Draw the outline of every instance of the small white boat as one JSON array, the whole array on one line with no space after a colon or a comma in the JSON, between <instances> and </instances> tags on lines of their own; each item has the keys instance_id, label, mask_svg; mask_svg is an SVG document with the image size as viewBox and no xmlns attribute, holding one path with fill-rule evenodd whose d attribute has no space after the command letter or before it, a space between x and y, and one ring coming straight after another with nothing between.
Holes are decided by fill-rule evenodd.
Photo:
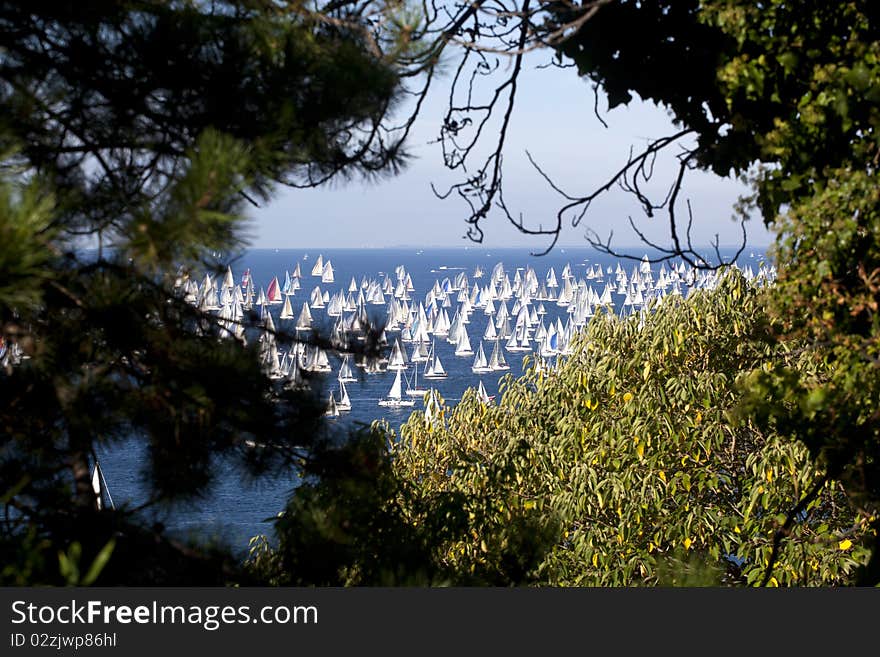
<instances>
[{"instance_id":1,"label":"small white boat","mask_svg":"<svg viewBox=\"0 0 880 657\"><path fill-rule=\"evenodd\" d=\"M481 340L472 368L472 372L477 373L487 373L493 371L493 368L489 364L484 352L482 340Z\"/></svg>"},{"instance_id":2,"label":"small white boat","mask_svg":"<svg viewBox=\"0 0 880 657\"><path fill-rule=\"evenodd\" d=\"M339 390L340 398L336 402L336 407L340 412L345 411L350 411L352 406L351 401L345 386L344 380L340 379L339 381L340 391Z\"/></svg>"},{"instance_id":3,"label":"small white boat","mask_svg":"<svg viewBox=\"0 0 880 657\"><path fill-rule=\"evenodd\" d=\"M435 354L432 360L428 362L428 365L423 376L427 379L436 379L447 378L447 374L440 360L438 355Z\"/></svg>"},{"instance_id":4,"label":"small white boat","mask_svg":"<svg viewBox=\"0 0 880 657\"><path fill-rule=\"evenodd\" d=\"M319 255L311 271L311 275L317 277L322 277L323 273L324 263L322 255Z\"/></svg>"},{"instance_id":5,"label":"small white boat","mask_svg":"<svg viewBox=\"0 0 880 657\"><path fill-rule=\"evenodd\" d=\"M411 384L407 386L406 394L409 396L418 397L423 397L428 391L428 389L422 388L419 387L417 381L418 366L415 366L413 374L413 378Z\"/></svg>"},{"instance_id":6,"label":"small white boat","mask_svg":"<svg viewBox=\"0 0 880 657\"><path fill-rule=\"evenodd\" d=\"M500 348L500 344L498 340L496 340L494 348L489 360L488 365L493 371L505 371L511 369L504 358L502 350Z\"/></svg>"},{"instance_id":7,"label":"small white boat","mask_svg":"<svg viewBox=\"0 0 880 657\"><path fill-rule=\"evenodd\" d=\"M285 295L285 297L281 313L279 317L281 319L294 319L294 314L292 308L289 295Z\"/></svg>"},{"instance_id":8,"label":"small white boat","mask_svg":"<svg viewBox=\"0 0 880 657\"><path fill-rule=\"evenodd\" d=\"M401 392L402 392L401 370L397 370L394 381L387 397L378 402L378 406L391 407L411 407L415 405L415 399L403 399Z\"/></svg>"},{"instance_id":9,"label":"small white boat","mask_svg":"<svg viewBox=\"0 0 880 657\"><path fill-rule=\"evenodd\" d=\"M489 395L481 379L479 382L477 393L479 398L482 403L486 404L490 403L494 401L495 397L494 395Z\"/></svg>"},{"instance_id":10,"label":"small white boat","mask_svg":"<svg viewBox=\"0 0 880 657\"><path fill-rule=\"evenodd\" d=\"M103 472L98 461L96 460L91 479L91 485L95 495L96 507L100 512L104 507L104 496L106 495L109 504L109 508L115 510L115 506L109 492Z\"/></svg>"},{"instance_id":11,"label":"small white boat","mask_svg":"<svg viewBox=\"0 0 880 657\"><path fill-rule=\"evenodd\" d=\"M339 417L340 413L335 399L331 393L329 397L328 404L324 416L328 417L333 418Z\"/></svg>"},{"instance_id":12,"label":"small white boat","mask_svg":"<svg viewBox=\"0 0 880 657\"><path fill-rule=\"evenodd\" d=\"M351 369L350 360L350 355L345 353L338 375L338 379L343 382L352 382L357 380Z\"/></svg>"},{"instance_id":13,"label":"small white boat","mask_svg":"<svg viewBox=\"0 0 880 657\"><path fill-rule=\"evenodd\" d=\"M296 330L311 330L313 320L308 303L304 302L300 313L296 322Z\"/></svg>"},{"instance_id":14,"label":"small white boat","mask_svg":"<svg viewBox=\"0 0 880 657\"><path fill-rule=\"evenodd\" d=\"M467 357L474 354L466 329L462 327L459 332L455 353L455 356Z\"/></svg>"},{"instance_id":15,"label":"small white boat","mask_svg":"<svg viewBox=\"0 0 880 657\"><path fill-rule=\"evenodd\" d=\"M325 283L331 283L335 282L334 271L331 263L329 259L324 263L321 274L322 282Z\"/></svg>"},{"instance_id":16,"label":"small white boat","mask_svg":"<svg viewBox=\"0 0 880 657\"><path fill-rule=\"evenodd\" d=\"M398 338L393 346L391 355L386 369L393 370L406 370L408 365L405 353Z\"/></svg>"}]
</instances>

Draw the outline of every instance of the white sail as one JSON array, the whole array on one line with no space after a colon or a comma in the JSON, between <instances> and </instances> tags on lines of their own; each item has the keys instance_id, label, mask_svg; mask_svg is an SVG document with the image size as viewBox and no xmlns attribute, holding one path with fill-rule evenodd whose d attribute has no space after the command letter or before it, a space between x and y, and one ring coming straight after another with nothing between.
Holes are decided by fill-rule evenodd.
<instances>
[{"instance_id":1,"label":"white sail","mask_svg":"<svg viewBox=\"0 0 880 657\"><path fill-rule=\"evenodd\" d=\"M345 354L341 365L338 377L340 381L352 382L356 380L352 372L350 362L350 354Z\"/></svg>"},{"instance_id":2,"label":"white sail","mask_svg":"<svg viewBox=\"0 0 880 657\"><path fill-rule=\"evenodd\" d=\"M389 397L393 399L400 399L402 396L402 389L401 370L397 370L394 382L388 394Z\"/></svg>"},{"instance_id":3,"label":"white sail","mask_svg":"<svg viewBox=\"0 0 880 657\"><path fill-rule=\"evenodd\" d=\"M410 361L414 363L425 362L428 358L427 348L425 342L420 341L413 343L412 353L410 359Z\"/></svg>"},{"instance_id":4,"label":"white sail","mask_svg":"<svg viewBox=\"0 0 880 657\"><path fill-rule=\"evenodd\" d=\"M402 399L402 391L401 370L397 370L396 373L394 382L386 398L378 402L380 406L412 406L415 404L415 400Z\"/></svg>"},{"instance_id":5,"label":"white sail","mask_svg":"<svg viewBox=\"0 0 880 657\"><path fill-rule=\"evenodd\" d=\"M508 370L510 369L504 358L503 353L500 347L500 343L497 339L489 360L489 365L493 371L499 371Z\"/></svg>"},{"instance_id":6,"label":"white sail","mask_svg":"<svg viewBox=\"0 0 880 657\"><path fill-rule=\"evenodd\" d=\"M324 301L322 292L319 286L316 286L311 293L309 302L312 308L324 308Z\"/></svg>"},{"instance_id":7,"label":"white sail","mask_svg":"<svg viewBox=\"0 0 880 657\"><path fill-rule=\"evenodd\" d=\"M394 344L388 364L388 369L393 370L405 370L407 367L407 362L406 355L398 338Z\"/></svg>"},{"instance_id":8,"label":"white sail","mask_svg":"<svg viewBox=\"0 0 880 657\"><path fill-rule=\"evenodd\" d=\"M483 338L487 340L493 340L497 338L497 333L494 322L490 320L487 323Z\"/></svg>"},{"instance_id":9,"label":"white sail","mask_svg":"<svg viewBox=\"0 0 880 657\"><path fill-rule=\"evenodd\" d=\"M282 373L279 353L274 339L263 341L261 349L261 361L263 370L268 377L272 379L278 379L283 378L284 374Z\"/></svg>"},{"instance_id":10,"label":"white sail","mask_svg":"<svg viewBox=\"0 0 880 657\"><path fill-rule=\"evenodd\" d=\"M332 370L326 351L319 347L315 347L314 355L312 363L312 371L323 372L331 372Z\"/></svg>"},{"instance_id":11,"label":"white sail","mask_svg":"<svg viewBox=\"0 0 880 657\"><path fill-rule=\"evenodd\" d=\"M339 417L339 410L335 399L331 393L329 397L328 405L324 415L328 417Z\"/></svg>"},{"instance_id":12,"label":"white sail","mask_svg":"<svg viewBox=\"0 0 880 657\"><path fill-rule=\"evenodd\" d=\"M411 384L407 386L406 394L410 396L422 397L428 392L427 389L419 388L417 379L418 371L418 367L416 366L413 372L413 376Z\"/></svg>"},{"instance_id":13,"label":"white sail","mask_svg":"<svg viewBox=\"0 0 880 657\"><path fill-rule=\"evenodd\" d=\"M474 353L472 349L468 334L466 329L462 327L459 332L459 336L455 352L454 352L456 356L469 356Z\"/></svg>"},{"instance_id":14,"label":"white sail","mask_svg":"<svg viewBox=\"0 0 880 657\"><path fill-rule=\"evenodd\" d=\"M325 262L321 274L322 282L327 283L334 283L334 271L331 263L329 259Z\"/></svg>"},{"instance_id":15,"label":"white sail","mask_svg":"<svg viewBox=\"0 0 880 657\"><path fill-rule=\"evenodd\" d=\"M494 400L494 396L490 396L486 390L482 380L480 379L477 392L479 398L481 402L485 404L490 403Z\"/></svg>"},{"instance_id":16,"label":"white sail","mask_svg":"<svg viewBox=\"0 0 880 657\"><path fill-rule=\"evenodd\" d=\"M115 510L115 506L106 484L100 464L96 461L91 480L92 488L95 494L97 510L102 510L104 506L104 494L106 494L109 502L110 508Z\"/></svg>"},{"instance_id":17,"label":"white sail","mask_svg":"<svg viewBox=\"0 0 880 657\"><path fill-rule=\"evenodd\" d=\"M424 378L446 378L447 374L440 360L439 356L435 354L429 371L424 374Z\"/></svg>"},{"instance_id":18,"label":"white sail","mask_svg":"<svg viewBox=\"0 0 880 657\"><path fill-rule=\"evenodd\" d=\"M492 368L488 364L485 354L482 341L481 341L478 348L472 368L473 373L480 373L491 372Z\"/></svg>"},{"instance_id":19,"label":"white sail","mask_svg":"<svg viewBox=\"0 0 880 657\"><path fill-rule=\"evenodd\" d=\"M230 266L228 266L226 274L224 279L223 286L225 288L231 288L235 287L235 280Z\"/></svg>"},{"instance_id":20,"label":"white sail","mask_svg":"<svg viewBox=\"0 0 880 657\"><path fill-rule=\"evenodd\" d=\"M311 274L313 276L322 277L324 264L322 255L319 255L312 269Z\"/></svg>"},{"instance_id":21,"label":"white sail","mask_svg":"<svg viewBox=\"0 0 880 657\"><path fill-rule=\"evenodd\" d=\"M304 302L302 309L296 323L296 328L302 330L307 330L311 328L312 324L312 317L309 308L308 304Z\"/></svg>"},{"instance_id":22,"label":"white sail","mask_svg":"<svg viewBox=\"0 0 880 657\"><path fill-rule=\"evenodd\" d=\"M437 390L433 389L427 394L425 401L425 406L424 415L426 423L433 425L438 423L442 423L442 401Z\"/></svg>"},{"instance_id":23,"label":"white sail","mask_svg":"<svg viewBox=\"0 0 880 657\"><path fill-rule=\"evenodd\" d=\"M291 319L295 316L292 310L290 299L290 296L286 295L285 296L284 304L280 315L280 319Z\"/></svg>"},{"instance_id":24,"label":"white sail","mask_svg":"<svg viewBox=\"0 0 880 657\"><path fill-rule=\"evenodd\" d=\"M340 389L340 396L336 403L337 409L340 411L351 411L351 401L344 382L341 378L339 381Z\"/></svg>"}]
</instances>

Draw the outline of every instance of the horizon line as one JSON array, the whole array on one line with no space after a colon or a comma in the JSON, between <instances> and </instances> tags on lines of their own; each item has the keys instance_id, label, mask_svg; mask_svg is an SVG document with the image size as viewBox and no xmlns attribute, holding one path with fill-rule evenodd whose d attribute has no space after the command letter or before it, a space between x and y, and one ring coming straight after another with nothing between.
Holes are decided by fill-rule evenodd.
<instances>
[{"instance_id":1,"label":"horizon line","mask_svg":"<svg viewBox=\"0 0 880 657\"><path fill-rule=\"evenodd\" d=\"M447 245L436 245L428 246L408 244L394 244L392 245L369 245L347 246L313 245L299 246L244 246L243 250L261 250L270 251L293 250L317 250L321 249L332 250L369 250L392 249L418 249L422 250L433 249L463 250L524 249L536 250L527 245L473 246ZM585 249L602 252L589 245L575 244L577 245L554 245L550 252L562 249ZM643 245L622 245L614 248L632 250L657 251L656 248ZM756 244L747 246L743 251L769 248L773 244ZM723 249L739 249L739 244L722 244L717 247ZM714 245L709 244L704 247L695 247L698 248L713 249Z\"/></svg>"}]
</instances>

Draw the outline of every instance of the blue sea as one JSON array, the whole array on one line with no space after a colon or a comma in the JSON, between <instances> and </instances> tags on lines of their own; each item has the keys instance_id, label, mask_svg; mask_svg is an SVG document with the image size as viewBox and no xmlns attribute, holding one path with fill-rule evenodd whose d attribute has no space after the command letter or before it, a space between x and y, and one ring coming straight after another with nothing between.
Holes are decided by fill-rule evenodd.
<instances>
[{"instance_id":1,"label":"blue sea","mask_svg":"<svg viewBox=\"0 0 880 657\"><path fill-rule=\"evenodd\" d=\"M253 249L225 260L221 253L218 260L231 266L237 285L248 269L256 290L267 288L274 276L283 284L286 271L292 274L298 263L302 272L301 287L291 299L296 316L316 285L332 295L340 290L348 291L352 278L359 287L364 278L381 281L386 275L396 282L395 268L402 265L413 281L412 304L417 304L435 284L464 272L471 290L475 282L485 286L493 269L500 262L512 283L517 271L531 266L542 281L552 266L558 278L566 264L578 280L585 278L588 269L600 265L603 271L618 264L618 260L589 248L557 248L545 256L534 256L526 249L486 249L482 248L420 249L415 247L378 249L319 249L297 250ZM152 513L173 532L186 537L219 539L243 553L250 537L260 534L272 535L271 520L282 508L298 482L291 476L248 483L227 463L218 463L215 484L200 501ZM468 387L476 387L480 379L490 395L499 395L499 380L505 375L522 373L522 354L505 352L510 371L475 374L470 370L475 356L455 357L455 346L442 338L435 339L436 350L449 376L445 379L424 381L419 377L420 387L436 388L448 404L454 404ZM396 374L392 371L367 375L353 367L358 381L346 384L353 408L331 422L342 425L385 418L395 430L414 412L424 408L420 397L411 408L380 407L377 402L388 394ZM147 499L142 468L146 458L145 446L135 439L99 455L110 493L116 506L141 504ZM476 308L467 326L471 344L476 352L490 316ZM335 283L322 283L320 277L311 276L312 267L319 255L333 264ZM748 249L739 257L738 264L756 269L765 257L763 249ZM547 301L545 320L567 319L567 309ZM336 378L340 359L330 356L333 373L326 376L327 392L339 390ZM326 317L324 308L311 310L316 326L330 327L334 318ZM658 255L642 248L626 251L636 258ZM628 274L638 265L637 260L619 260L621 266ZM282 305L269 306L277 326L282 327L279 317ZM482 279L473 278L478 266L486 273ZM384 306L370 306L371 311L384 313ZM403 343L408 359L411 353L411 344ZM488 358L492 342L483 344ZM619 310L622 295L613 295ZM593 285L600 295L604 282ZM447 309L452 319L456 306ZM660 265L652 265L655 278ZM396 332L387 334L392 343ZM734 251L722 251L728 258Z\"/></svg>"}]
</instances>

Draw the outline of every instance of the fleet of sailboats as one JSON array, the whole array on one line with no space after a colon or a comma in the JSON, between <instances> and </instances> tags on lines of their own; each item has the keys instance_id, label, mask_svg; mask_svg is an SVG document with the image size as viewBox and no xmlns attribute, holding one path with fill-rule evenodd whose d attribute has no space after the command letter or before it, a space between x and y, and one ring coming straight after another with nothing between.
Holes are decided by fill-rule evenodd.
<instances>
[{"instance_id":1,"label":"fleet of sailboats","mask_svg":"<svg viewBox=\"0 0 880 657\"><path fill-rule=\"evenodd\" d=\"M416 398L423 398L425 419L430 423L442 422L442 404L435 382L449 377L435 345L438 337L454 346L453 358L473 358L471 373L489 374L511 370L504 353L534 353L536 367L546 372L569 353L573 335L599 312L619 312L621 316L639 315L639 319L667 298L682 298L696 290L714 288L720 277L716 270L700 270L682 262L661 264L656 274L646 255L628 274L620 262L604 270L597 264L586 265L584 276L579 279L568 262L558 275L552 266L542 277L531 267L517 268L512 278L500 262L488 272L476 266L470 281L464 270L436 281L419 300L411 274L400 264L381 279L352 279L346 288L332 294L316 285L293 324L298 335L313 328L316 310L335 321L330 335L337 346L363 339L369 323L367 305L386 306L386 322L381 338L392 345L387 363L377 358L352 359L348 353L342 357L337 374L338 391L328 393L325 415L332 420L353 409L353 401L345 384L356 381L353 366L372 374L395 371L392 387L377 405L390 408L415 407ZM202 280L180 272L174 287L181 297L205 313L215 313L217 338L241 341L257 340L260 364L268 377L291 389L310 386L304 372L329 374L334 370L325 348L299 340L286 345L280 342L270 306L280 305L279 322L289 323L294 317L292 297L301 289L302 271L299 263L285 273L283 286L274 275L266 288L256 289L251 269L245 271L238 285L230 265L217 281L209 272ZM97 509L115 508L100 464L96 461L90 478ZM0 367L15 366L28 357L18 343L0 338ZM756 271L749 265L741 269L746 278L759 284L773 284L777 268L760 263ZM325 285L335 283L335 270L329 259L318 256L310 272ZM468 327L475 312L487 318L476 352L472 351ZM482 404L495 402L480 378L475 391ZM246 332L245 310L258 312L260 324ZM419 368L423 378L432 382L430 387L419 386ZM493 345L488 359L484 343ZM412 343L409 358L403 344ZM386 332L398 334L388 341ZM553 319L548 307L557 309Z\"/></svg>"},{"instance_id":2,"label":"fleet of sailboats","mask_svg":"<svg viewBox=\"0 0 880 657\"><path fill-rule=\"evenodd\" d=\"M411 407L450 376L442 360L438 344L448 344L442 358L472 358L471 374L490 375L511 370L506 354L533 354L537 367L550 370L559 359L568 356L573 335L600 312L614 312L624 316L645 313L666 298L683 297L698 289L713 287L719 278L717 272L697 269L682 262L661 264L657 271L646 257L628 271L619 262L605 268L596 263L582 263L580 277L569 262L559 270L551 265L542 275L531 266L509 270L500 262L491 268L476 267L473 272L440 266L436 280L419 295L410 272L401 264L375 278L351 276L348 283L333 291L337 273L329 258L319 254L308 271L320 281L300 303L293 300L303 288L303 269L299 262L283 272L283 284L274 275L266 287L257 287L251 269L246 270L238 285L230 265L216 279L209 273L201 279L180 273L176 286L183 298L205 312L215 314L219 339L258 340L260 361L267 375L289 387L310 386L305 373L333 374L334 368L326 349L303 341L322 322L331 321L330 333L333 346L343 346L364 339L374 313L368 307L384 307L385 319L379 340L389 348L388 358L342 357L336 372L339 388L326 399L329 418L351 410L354 401L345 384L356 381L355 366L368 374L394 373L394 382L386 397L377 402L384 407ZM756 273L750 266L742 270L746 278L769 283L775 279L775 268L760 264ZM25 358L17 344L0 345L0 360L3 364ZM261 323L257 332L246 330L246 310L258 313ZM476 393L486 404L494 398L479 379ZM298 339L290 344L275 336L293 329ZM479 337L476 349L472 348L471 333ZM462 371L457 363L452 373ZM282 332L276 330L274 315ZM280 312L271 309L280 304Z\"/></svg>"}]
</instances>

